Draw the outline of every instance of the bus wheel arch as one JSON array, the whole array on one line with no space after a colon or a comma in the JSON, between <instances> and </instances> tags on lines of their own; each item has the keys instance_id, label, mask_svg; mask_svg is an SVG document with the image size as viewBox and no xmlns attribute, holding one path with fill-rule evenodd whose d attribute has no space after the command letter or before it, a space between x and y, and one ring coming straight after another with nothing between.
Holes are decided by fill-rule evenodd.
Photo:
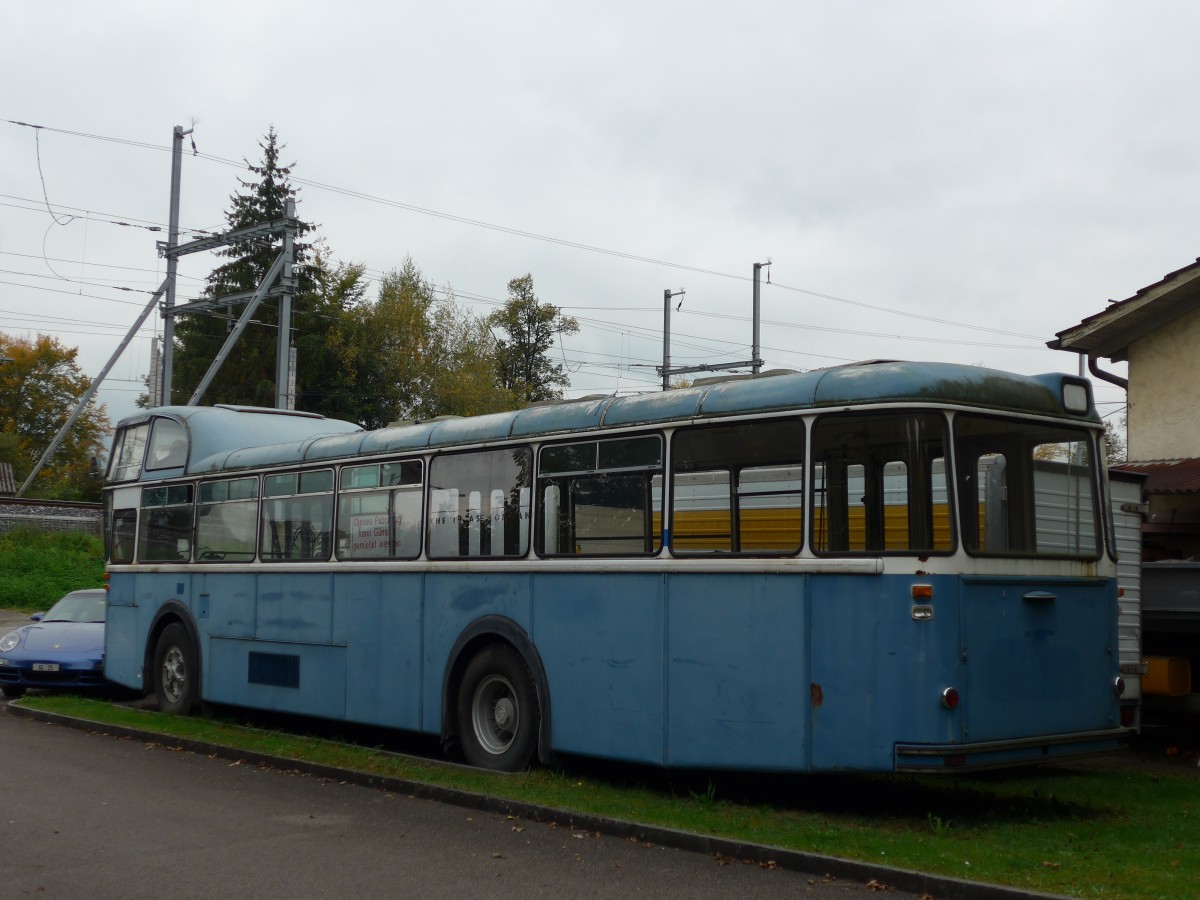
<instances>
[{"instance_id":1,"label":"bus wheel arch","mask_svg":"<svg viewBox=\"0 0 1200 900\"><path fill-rule=\"evenodd\" d=\"M161 712L186 716L200 701L201 660L196 628L185 606L174 601L170 601L160 609L148 634L144 671L148 676L144 687L147 693L155 694Z\"/></svg>"},{"instance_id":2,"label":"bus wheel arch","mask_svg":"<svg viewBox=\"0 0 1200 900\"><path fill-rule=\"evenodd\" d=\"M550 764L551 711L548 685L540 656L525 632L519 625L504 617L487 617L476 622L462 633L452 649L443 680L441 735L444 746L459 748L470 763L481 767L512 771L526 768L535 753L542 764ZM506 732L511 726L520 732L488 737L486 729L488 723ZM485 729L482 739L476 736L478 726ZM519 716L519 721L511 722L512 715Z\"/></svg>"}]
</instances>

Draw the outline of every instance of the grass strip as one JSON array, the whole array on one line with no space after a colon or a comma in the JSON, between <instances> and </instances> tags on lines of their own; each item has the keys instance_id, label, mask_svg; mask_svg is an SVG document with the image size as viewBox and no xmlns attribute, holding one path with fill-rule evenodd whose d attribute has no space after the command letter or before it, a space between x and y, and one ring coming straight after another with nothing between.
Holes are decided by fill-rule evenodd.
<instances>
[{"instance_id":1,"label":"grass strip","mask_svg":"<svg viewBox=\"0 0 1200 900\"><path fill-rule=\"evenodd\" d=\"M678 830L1070 896L1137 899L1200 896L1200 779L1170 773L1151 774L1124 767L1060 766L952 778L914 778L903 776L810 776L674 773L628 767L597 768L585 761L513 775L496 774L362 746L241 725L220 719L174 717L69 695L26 697L24 705L75 717L274 756Z\"/></svg>"}]
</instances>

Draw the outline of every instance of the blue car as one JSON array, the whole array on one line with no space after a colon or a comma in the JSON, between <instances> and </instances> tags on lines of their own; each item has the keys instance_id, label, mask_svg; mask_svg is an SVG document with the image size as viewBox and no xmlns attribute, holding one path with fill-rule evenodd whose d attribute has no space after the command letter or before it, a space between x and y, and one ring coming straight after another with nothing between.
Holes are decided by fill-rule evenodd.
<instances>
[{"instance_id":1,"label":"blue car","mask_svg":"<svg viewBox=\"0 0 1200 900\"><path fill-rule=\"evenodd\" d=\"M102 588L70 592L54 604L48 612L33 615L33 622L10 632L0 638L0 690L6 698L17 699L30 688L82 689L103 687L106 683L103 670L106 593Z\"/></svg>"}]
</instances>

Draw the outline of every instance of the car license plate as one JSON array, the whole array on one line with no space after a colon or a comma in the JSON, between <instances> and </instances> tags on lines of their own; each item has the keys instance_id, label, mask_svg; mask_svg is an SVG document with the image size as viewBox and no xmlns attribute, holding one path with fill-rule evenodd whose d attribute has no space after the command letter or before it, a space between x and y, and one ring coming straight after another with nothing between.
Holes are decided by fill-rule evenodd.
<instances>
[{"instance_id":1,"label":"car license plate","mask_svg":"<svg viewBox=\"0 0 1200 900\"><path fill-rule=\"evenodd\" d=\"M56 672L60 670L60 665L56 663L34 663L32 667L33 671L38 672Z\"/></svg>"}]
</instances>

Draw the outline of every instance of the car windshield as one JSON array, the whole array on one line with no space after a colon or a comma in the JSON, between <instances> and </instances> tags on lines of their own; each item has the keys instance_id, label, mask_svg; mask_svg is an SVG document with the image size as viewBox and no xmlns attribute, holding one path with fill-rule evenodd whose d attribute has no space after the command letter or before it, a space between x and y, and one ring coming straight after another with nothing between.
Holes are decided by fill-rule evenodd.
<instances>
[{"instance_id":1,"label":"car windshield","mask_svg":"<svg viewBox=\"0 0 1200 900\"><path fill-rule=\"evenodd\" d=\"M43 617L42 622L64 622L101 623L105 622L106 598L103 591L82 591L68 594L57 602Z\"/></svg>"}]
</instances>

